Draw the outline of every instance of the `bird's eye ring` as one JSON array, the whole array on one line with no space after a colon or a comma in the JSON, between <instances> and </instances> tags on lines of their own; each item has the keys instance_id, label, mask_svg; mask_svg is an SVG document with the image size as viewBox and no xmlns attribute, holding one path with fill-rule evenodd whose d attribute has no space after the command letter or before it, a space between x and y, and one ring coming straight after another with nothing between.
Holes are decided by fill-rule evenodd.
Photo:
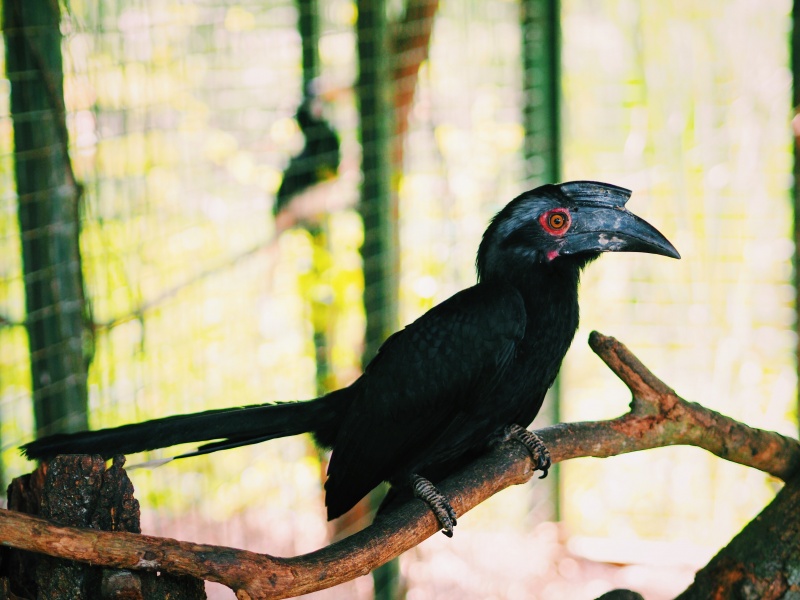
<instances>
[{"instance_id":1,"label":"bird's eye ring","mask_svg":"<svg viewBox=\"0 0 800 600\"><path fill-rule=\"evenodd\" d=\"M564 209L556 209L544 213L540 218L540 223L546 231L552 235L562 235L569 227L571 223L569 212Z\"/></svg>"}]
</instances>

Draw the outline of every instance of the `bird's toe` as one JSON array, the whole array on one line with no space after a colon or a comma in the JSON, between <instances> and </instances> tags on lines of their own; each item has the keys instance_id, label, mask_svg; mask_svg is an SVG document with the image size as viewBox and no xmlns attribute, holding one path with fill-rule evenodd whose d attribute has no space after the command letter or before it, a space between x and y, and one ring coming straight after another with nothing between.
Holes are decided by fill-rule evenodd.
<instances>
[{"instance_id":1,"label":"bird's toe","mask_svg":"<svg viewBox=\"0 0 800 600\"><path fill-rule=\"evenodd\" d=\"M453 530L457 523L457 514L443 494L428 480L418 475L412 475L411 482L414 496L424 501L429 507L436 517L442 529L442 532L448 537L453 537Z\"/></svg>"},{"instance_id":2,"label":"bird's toe","mask_svg":"<svg viewBox=\"0 0 800 600\"><path fill-rule=\"evenodd\" d=\"M506 428L505 435L507 439L514 439L521 443L528 450L534 462L534 469L542 471L541 479L546 477L551 466L551 459L549 451L541 438L535 433L516 424L512 424Z\"/></svg>"}]
</instances>

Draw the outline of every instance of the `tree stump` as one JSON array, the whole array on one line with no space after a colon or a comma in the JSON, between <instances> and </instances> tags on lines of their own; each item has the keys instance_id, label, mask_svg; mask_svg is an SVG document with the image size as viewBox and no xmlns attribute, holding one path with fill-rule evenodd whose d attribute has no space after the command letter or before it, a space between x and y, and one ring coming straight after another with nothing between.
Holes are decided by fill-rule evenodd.
<instances>
[{"instance_id":1,"label":"tree stump","mask_svg":"<svg viewBox=\"0 0 800 600\"><path fill-rule=\"evenodd\" d=\"M10 510L41 516L59 524L108 531L141 533L139 504L133 495L133 487L123 467L124 456L115 457L112 466L106 470L105 461L99 456L70 455L58 457L49 463L45 463L32 473L13 480L8 490L8 505ZM106 569L64 559L10 549L0 554L0 597L57 600L110 599L197 600L206 598L202 580L163 574Z\"/></svg>"}]
</instances>

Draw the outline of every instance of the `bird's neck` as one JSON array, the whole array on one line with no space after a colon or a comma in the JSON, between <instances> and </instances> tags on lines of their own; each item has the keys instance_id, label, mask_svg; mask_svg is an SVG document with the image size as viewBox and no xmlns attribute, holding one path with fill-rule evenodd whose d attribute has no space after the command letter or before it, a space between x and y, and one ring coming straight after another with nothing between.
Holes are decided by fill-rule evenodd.
<instances>
[{"instance_id":1,"label":"bird's neck","mask_svg":"<svg viewBox=\"0 0 800 600\"><path fill-rule=\"evenodd\" d=\"M577 315L580 268L555 268L550 265L537 265L538 268L530 269L525 277L519 278L515 285L520 291L526 304L526 309L531 317L537 315L545 319L551 319L561 315L572 317L573 312Z\"/></svg>"},{"instance_id":2,"label":"bird's neck","mask_svg":"<svg viewBox=\"0 0 800 600\"><path fill-rule=\"evenodd\" d=\"M526 331L548 338L571 341L577 327L579 318L578 295L580 272L586 261L560 259L561 262L527 264L505 269L502 273L495 273L481 279L485 283L490 284L502 282L513 285L520 293L525 303L528 323Z\"/></svg>"},{"instance_id":3,"label":"bird's neck","mask_svg":"<svg viewBox=\"0 0 800 600\"><path fill-rule=\"evenodd\" d=\"M577 293L581 271L590 258L574 257L561 257L555 261L547 263L525 263L510 261L504 264L502 268L489 273L482 273L481 282L490 284L501 283L511 284L519 290L527 304L528 298L535 302L539 298L547 302L565 299L577 298Z\"/></svg>"}]
</instances>

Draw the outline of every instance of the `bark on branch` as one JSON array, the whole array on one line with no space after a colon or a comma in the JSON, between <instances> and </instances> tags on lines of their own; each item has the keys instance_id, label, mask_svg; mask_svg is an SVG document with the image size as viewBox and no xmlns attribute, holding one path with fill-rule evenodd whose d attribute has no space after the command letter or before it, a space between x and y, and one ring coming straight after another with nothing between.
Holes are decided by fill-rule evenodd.
<instances>
[{"instance_id":1,"label":"bark on branch","mask_svg":"<svg viewBox=\"0 0 800 600\"><path fill-rule=\"evenodd\" d=\"M126 533L113 533L58 526L37 517L0 510L0 544L114 568L156 570L219 582L232 588L240 599L286 598L337 585L367 573L438 532L436 520L422 502L414 500L381 517L364 530L330 546L302 556L282 558L239 550ZM590 336L589 345L632 391L631 412L611 421L560 424L537 431L549 447L553 463L584 456L603 457L662 446L681 444L699 446L723 458L770 473L787 481L800 467L800 443L779 434L750 427L682 398L655 376L619 341L595 332ZM506 442L439 486L448 497L459 516L504 488L529 481L533 473L529 454L516 442Z\"/></svg>"}]
</instances>

